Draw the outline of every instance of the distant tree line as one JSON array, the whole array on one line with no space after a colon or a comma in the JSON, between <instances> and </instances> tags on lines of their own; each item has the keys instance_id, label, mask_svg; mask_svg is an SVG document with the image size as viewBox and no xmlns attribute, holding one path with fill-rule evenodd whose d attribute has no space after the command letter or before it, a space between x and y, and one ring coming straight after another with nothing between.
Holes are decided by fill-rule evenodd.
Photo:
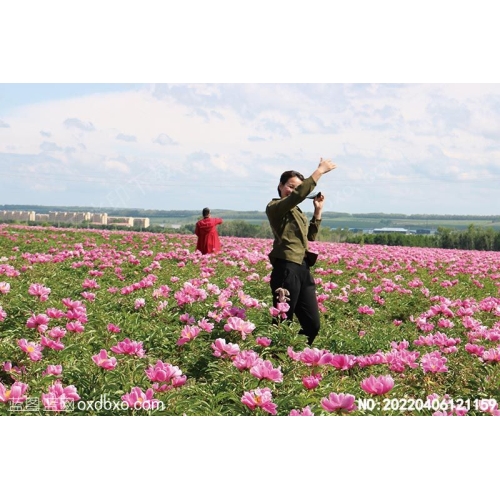
<instances>
[{"instance_id":1,"label":"distant tree line","mask_svg":"<svg viewBox=\"0 0 500 500\"><path fill-rule=\"evenodd\" d=\"M500 221L500 216L496 215L452 215L448 214L444 215L434 214L410 214L412 215L385 213L355 213L351 214L347 214L349 217L367 219L379 219L390 222L393 219L399 220L403 219L408 220L465 220L465 221L473 219L478 220L490 221L494 223Z\"/></svg>"},{"instance_id":2,"label":"distant tree line","mask_svg":"<svg viewBox=\"0 0 500 500\"><path fill-rule=\"evenodd\" d=\"M392 246L405 246L472 250L495 251L500 251L500 232L489 228L476 227L472 224L465 230L453 230L449 228L438 227L436 234L430 235L403 234L395 233L359 234L354 234L347 232L344 241L348 243L369 244L374 244Z\"/></svg>"},{"instance_id":3,"label":"distant tree line","mask_svg":"<svg viewBox=\"0 0 500 500\"><path fill-rule=\"evenodd\" d=\"M191 218L201 216L201 210L165 210L134 208L107 207L55 206L27 205L0 205L0 210L25 211L34 211L38 213L46 213L50 211L67 212L79 212L106 213L111 216L118 216L146 218ZM376 219L380 221L403 220L445 220L468 221L473 220L490 221L494 223L500 221L500 215L467 215L413 214L409 215L396 213L359 213L331 212L323 212L323 219L349 218L356 219ZM229 218L233 220L246 220L250 219L268 221L264 211L238 211L217 209L212 211L222 218ZM305 211L306 216L312 215L312 212Z\"/></svg>"},{"instance_id":4,"label":"distant tree line","mask_svg":"<svg viewBox=\"0 0 500 500\"><path fill-rule=\"evenodd\" d=\"M338 228L334 230L327 227L321 227L318 236L318 241L328 242L383 245L394 246L420 247L454 249L494 251L500 251L500 232L490 228L479 227L472 224L465 230L455 230L439 226L435 234L376 233L377 234L354 233L345 228ZM3 222L33 226L71 228L86 228L140 232L179 234L194 234L195 223L190 223L178 228L167 228L157 225L141 228L112 225L104 225L94 226L84 222L77 224L65 222L54 223L42 222L22 222L13 220ZM249 223L242 220L229 220L218 226L219 235L246 238L257 238L272 239L273 235L268 222L263 222L259 225Z\"/></svg>"},{"instance_id":5,"label":"distant tree line","mask_svg":"<svg viewBox=\"0 0 500 500\"><path fill-rule=\"evenodd\" d=\"M247 238L272 238L272 232L268 222L264 222L260 225L252 224L242 220L229 220L216 227L220 236L227 236ZM195 228L195 223L187 224L181 227L181 229L194 234Z\"/></svg>"}]
</instances>

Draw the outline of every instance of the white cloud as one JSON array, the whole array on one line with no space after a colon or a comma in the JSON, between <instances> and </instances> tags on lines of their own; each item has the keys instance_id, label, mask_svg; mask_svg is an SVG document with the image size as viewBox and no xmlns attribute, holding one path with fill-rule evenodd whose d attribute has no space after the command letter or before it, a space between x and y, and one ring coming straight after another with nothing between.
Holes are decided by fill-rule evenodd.
<instances>
[{"instance_id":1,"label":"white cloud","mask_svg":"<svg viewBox=\"0 0 500 500\"><path fill-rule=\"evenodd\" d=\"M128 135L120 133L116 136L117 141L118 140L119 140L127 142L137 142L137 140L135 136L133 135Z\"/></svg>"},{"instance_id":2,"label":"white cloud","mask_svg":"<svg viewBox=\"0 0 500 500\"><path fill-rule=\"evenodd\" d=\"M90 122L85 122L77 118L69 118L64 121L64 125L68 128L72 128L72 127L85 131L94 131L95 129L94 125Z\"/></svg>"},{"instance_id":3,"label":"white cloud","mask_svg":"<svg viewBox=\"0 0 500 500\"><path fill-rule=\"evenodd\" d=\"M103 162L106 170L112 170L127 174L130 173L130 168L123 162L116 160L107 160Z\"/></svg>"},{"instance_id":4,"label":"white cloud","mask_svg":"<svg viewBox=\"0 0 500 500\"><path fill-rule=\"evenodd\" d=\"M40 144L40 150L47 152L49 152L62 151L63 149L53 142L49 142L45 141Z\"/></svg>"},{"instance_id":5,"label":"white cloud","mask_svg":"<svg viewBox=\"0 0 500 500\"><path fill-rule=\"evenodd\" d=\"M400 213L425 212L439 201L447 213L464 213L463 209L500 213L500 202L491 187L500 180L500 85L458 84L365 85L341 84L163 84L132 91L98 94L15 107L3 114L4 127L0 128L0 174L14 182L22 182L12 171L38 173L37 183L50 185L57 178L77 204L88 204L88 195L97 186L123 185L127 179L141 179L141 188L128 193L126 202L135 207L197 209L204 198L212 196L228 209L261 210L275 193L275 184L282 171L294 168L307 175L314 170L320 156L331 157L338 165L337 170L321 179L321 188L338 211L357 212L395 210ZM24 186L28 200L33 185L27 182ZM11 193L0 188L0 195L8 201ZM176 197L179 191L193 193L188 197Z\"/></svg>"},{"instance_id":6,"label":"white cloud","mask_svg":"<svg viewBox=\"0 0 500 500\"><path fill-rule=\"evenodd\" d=\"M176 142L170 137L166 134L160 133L153 142L159 144L163 146L170 145L174 145L179 144Z\"/></svg>"}]
</instances>

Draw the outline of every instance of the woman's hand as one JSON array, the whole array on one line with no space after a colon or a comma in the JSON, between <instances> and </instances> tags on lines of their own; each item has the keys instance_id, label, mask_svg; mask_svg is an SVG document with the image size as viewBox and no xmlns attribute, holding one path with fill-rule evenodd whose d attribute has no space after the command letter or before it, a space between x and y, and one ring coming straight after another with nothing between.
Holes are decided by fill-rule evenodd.
<instances>
[{"instance_id":1,"label":"woman's hand","mask_svg":"<svg viewBox=\"0 0 500 500\"><path fill-rule=\"evenodd\" d=\"M315 210L321 209L320 210L324 209L323 208L324 200L325 198L323 194L321 193L320 193L313 199L313 203Z\"/></svg>"},{"instance_id":2,"label":"woman's hand","mask_svg":"<svg viewBox=\"0 0 500 500\"><path fill-rule=\"evenodd\" d=\"M320 170L321 174L324 174L336 168L336 165L329 159L325 159L321 158L319 163L318 170Z\"/></svg>"},{"instance_id":3,"label":"woman's hand","mask_svg":"<svg viewBox=\"0 0 500 500\"><path fill-rule=\"evenodd\" d=\"M322 175L329 172L337 167L336 166L331 160L321 158L318 166L311 176L314 180L317 183Z\"/></svg>"},{"instance_id":4,"label":"woman's hand","mask_svg":"<svg viewBox=\"0 0 500 500\"><path fill-rule=\"evenodd\" d=\"M325 198L323 194L319 193L313 200L314 210L314 215L315 219L320 220L321 220L324 201Z\"/></svg>"}]
</instances>

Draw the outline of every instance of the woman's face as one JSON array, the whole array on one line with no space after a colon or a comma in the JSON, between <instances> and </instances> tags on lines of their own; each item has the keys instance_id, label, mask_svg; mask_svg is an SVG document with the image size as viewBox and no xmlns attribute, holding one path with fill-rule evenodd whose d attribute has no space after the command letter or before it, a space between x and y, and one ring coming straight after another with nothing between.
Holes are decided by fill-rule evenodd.
<instances>
[{"instance_id":1,"label":"woman's face","mask_svg":"<svg viewBox=\"0 0 500 500\"><path fill-rule=\"evenodd\" d=\"M279 183L279 187L281 194L281 199L290 195L294 189L302 184L302 180L295 176L288 179L288 181L284 184Z\"/></svg>"}]
</instances>

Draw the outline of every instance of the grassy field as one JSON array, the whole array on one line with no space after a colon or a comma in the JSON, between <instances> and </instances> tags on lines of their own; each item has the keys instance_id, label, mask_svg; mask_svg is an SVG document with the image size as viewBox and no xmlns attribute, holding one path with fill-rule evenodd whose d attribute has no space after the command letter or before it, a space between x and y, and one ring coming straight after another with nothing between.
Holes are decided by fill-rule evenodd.
<instances>
[{"instance_id":1,"label":"grassy field","mask_svg":"<svg viewBox=\"0 0 500 500\"><path fill-rule=\"evenodd\" d=\"M435 230L439 227L445 227L459 230L466 229L472 224L479 227L491 228L497 231L500 230L500 221L494 222L490 219L486 220L472 218L463 220L457 219L399 219L390 217L378 219L372 218L350 217L339 217L325 213L323 216L323 226L334 228L357 228L364 229L388 227L400 227L408 229L428 229ZM187 217L150 217L150 221L151 225L158 225L163 224L167 226L176 225L183 225L195 223L199 218L198 214ZM223 216L224 220L243 220L250 224L260 225L267 220L265 214L259 215L252 218L242 218L240 212L234 212L233 214L228 213Z\"/></svg>"},{"instance_id":2,"label":"grassy field","mask_svg":"<svg viewBox=\"0 0 500 500\"><path fill-rule=\"evenodd\" d=\"M466 229L472 224L479 227L492 228L495 230L500 230L500 222L495 222L472 218L467 220L439 219L435 220L421 219L384 219L360 218L350 217L352 218L340 218L323 216L323 224L333 228L341 227L369 229L370 228L395 227L400 227L408 229L436 229L439 227L445 227L459 230Z\"/></svg>"},{"instance_id":3,"label":"grassy field","mask_svg":"<svg viewBox=\"0 0 500 500\"><path fill-rule=\"evenodd\" d=\"M269 251L272 240L223 237L221 253L202 255L195 251L196 236L168 234L10 226L0 228L0 416L98 415L105 416L339 416L500 416L500 332L498 288L500 253L314 242L313 250L320 254L313 271L322 328L312 347L308 345L297 321L287 322L271 302Z\"/></svg>"}]
</instances>

